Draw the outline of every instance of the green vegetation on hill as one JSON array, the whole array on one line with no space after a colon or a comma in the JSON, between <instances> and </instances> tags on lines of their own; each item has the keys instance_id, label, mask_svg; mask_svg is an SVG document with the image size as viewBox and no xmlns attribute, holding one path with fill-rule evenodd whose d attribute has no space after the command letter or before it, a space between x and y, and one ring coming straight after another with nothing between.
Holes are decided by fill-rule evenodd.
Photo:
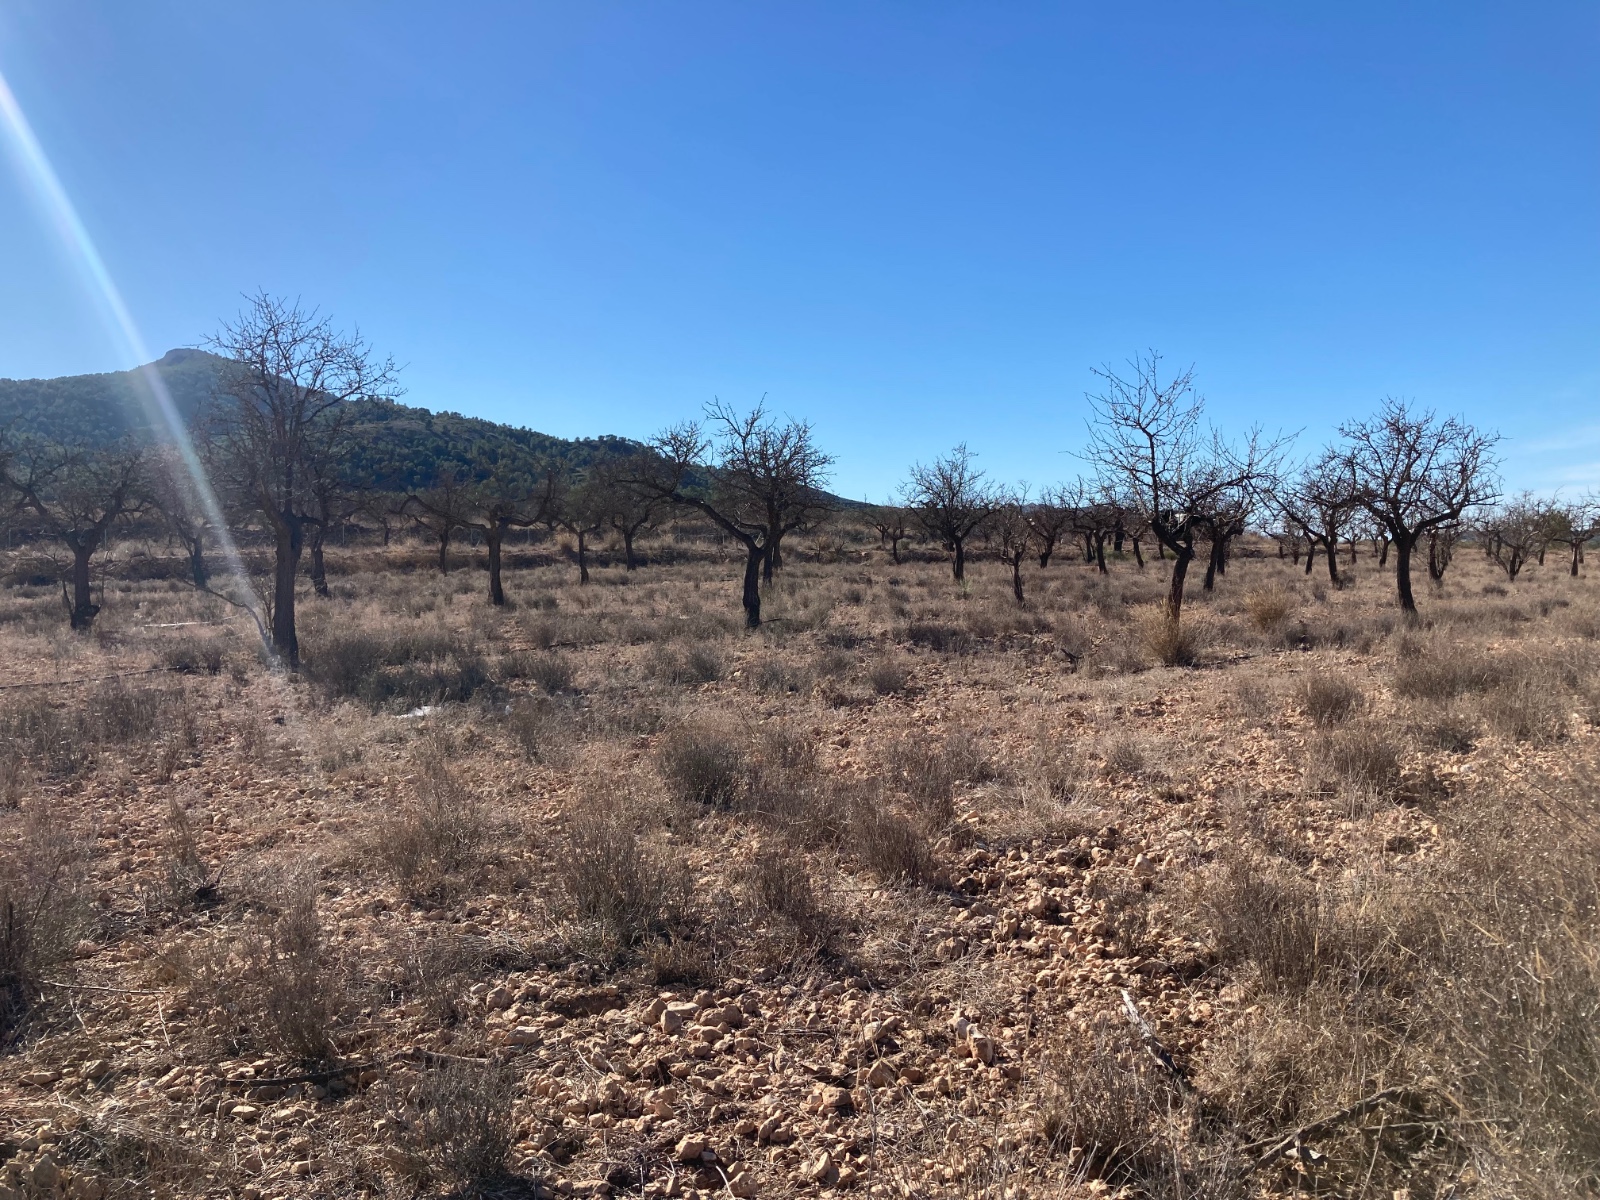
<instances>
[{"instance_id":1,"label":"green vegetation on hill","mask_svg":"<svg viewBox=\"0 0 1600 1200\"><path fill-rule=\"evenodd\" d=\"M472 464L513 452L580 469L599 459L636 450L638 443L612 436L571 440L481 419L378 400L355 401L350 418L356 444L352 472L380 487L401 491L428 486L442 470L454 469L469 475ZM118 372L31 380L0 380L0 426L12 433L66 443L100 446L128 436L141 440L160 437L152 424L153 408L141 369ZM192 427L202 421L228 361L204 350L174 349L153 364L168 389L180 417Z\"/></svg>"}]
</instances>

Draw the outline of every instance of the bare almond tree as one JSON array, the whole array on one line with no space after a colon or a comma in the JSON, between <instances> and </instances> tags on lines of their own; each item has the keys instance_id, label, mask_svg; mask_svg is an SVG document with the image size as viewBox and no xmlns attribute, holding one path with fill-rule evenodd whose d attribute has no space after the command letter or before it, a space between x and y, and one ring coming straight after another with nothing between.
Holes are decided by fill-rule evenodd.
<instances>
[{"instance_id":1,"label":"bare almond tree","mask_svg":"<svg viewBox=\"0 0 1600 1200\"><path fill-rule=\"evenodd\" d=\"M4 486L11 495L13 518L33 531L64 546L71 556L67 579L62 581L63 600L73 631L88 632L101 607L93 601L91 565L94 555L102 549L114 524L142 513L147 505L145 453L129 443L97 449L28 442L13 449L0 465Z\"/></svg>"},{"instance_id":2,"label":"bare almond tree","mask_svg":"<svg viewBox=\"0 0 1600 1200\"><path fill-rule=\"evenodd\" d=\"M1487 558L1501 568L1509 582L1514 582L1529 560L1537 554L1547 535L1549 506L1526 491L1506 503L1484 510L1474 524L1476 534Z\"/></svg>"},{"instance_id":3,"label":"bare almond tree","mask_svg":"<svg viewBox=\"0 0 1600 1200\"><path fill-rule=\"evenodd\" d=\"M638 465L649 450L638 450L633 453L608 457L594 464L590 469L593 485L601 490L604 497L604 509L608 526L619 535L623 544L625 568L629 573L639 565L635 544L641 533L656 526L665 507L661 500L633 483L633 479L641 474Z\"/></svg>"},{"instance_id":4,"label":"bare almond tree","mask_svg":"<svg viewBox=\"0 0 1600 1200\"><path fill-rule=\"evenodd\" d=\"M1038 562L1041 569L1047 568L1060 540L1072 529L1077 509L1081 506L1083 490L1081 482L1071 485L1059 485L1042 490L1038 498L1026 507L1026 515L1037 546Z\"/></svg>"},{"instance_id":5,"label":"bare almond tree","mask_svg":"<svg viewBox=\"0 0 1600 1200\"><path fill-rule=\"evenodd\" d=\"M404 512L421 528L427 531L437 546L437 562L441 576L449 572L449 545L455 532L465 529L474 504L461 470L455 467L445 467L437 473L428 487L411 492L405 499Z\"/></svg>"},{"instance_id":6,"label":"bare almond tree","mask_svg":"<svg viewBox=\"0 0 1600 1200\"><path fill-rule=\"evenodd\" d=\"M1550 543L1566 546L1570 549L1569 572L1571 577L1577 577L1582 563L1584 546L1600 532L1600 500L1591 495L1572 501L1551 503L1547 520L1546 535Z\"/></svg>"},{"instance_id":7,"label":"bare almond tree","mask_svg":"<svg viewBox=\"0 0 1600 1200\"><path fill-rule=\"evenodd\" d=\"M1308 462L1297 472L1269 491L1269 498L1288 528L1304 538L1307 550L1306 575L1312 572L1317 546L1324 548L1330 582L1337 588L1343 586L1338 571L1338 542L1360 507L1340 452L1330 449Z\"/></svg>"},{"instance_id":8,"label":"bare almond tree","mask_svg":"<svg viewBox=\"0 0 1600 1200\"><path fill-rule=\"evenodd\" d=\"M1173 621L1181 614L1187 572L1195 553L1195 542L1231 496L1269 475L1282 441L1266 441L1253 432L1241 450L1228 446L1215 431L1202 428L1203 401L1194 388L1192 367L1165 379L1161 378L1159 355L1154 352L1131 360L1126 375L1108 365L1096 371L1103 384L1102 392L1088 396L1095 415L1088 453L1107 477L1107 486L1122 495L1174 559L1166 606Z\"/></svg>"},{"instance_id":9,"label":"bare almond tree","mask_svg":"<svg viewBox=\"0 0 1600 1200\"><path fill-rule=\"evenodd\" d=\"M202 501L175 448L166 446L155 449L153 456L157 458L147 476L149 499L167 533L182 546L187 560L193 586L200 591L210 591L210 571L206 556L207 542L217 532L212 530Z\"/></svg>"},{"instance_id":10,"label":"bare almond tree","mask_svg":"<svg viewBox=\"0 0 1600 1200\"><path fill-rule=\"evenodd\" d=\"M917 464L912 467L909 480L902 486L902 495L913 516L926 532L952 553L953 576L957 581L964 580L967 541L983 524L1000 504L1000 495L973 461L975 457L963 442L944 456L927 465Z\"/></svg>"},{"instance_id":11,"label":"bare almond tree","mask_svg":"<svg viewBox=\"0 0 1600 1200\"><path fill-rule=\"evenodd\" d=\"M905 508L898 505L874 505L870 511L871 528L880 536L880 546L886 546L890 549L893 562L897 565L901 564L900 543L910 540L910 518Z\"/></svg>"},{"instance_id":12,"label":"bare almond tree","mask_svg":"<svg viewBox=\"0 0 1600 1200\"><path fill-rule=\"evenodd\" d=\"M1036 537L1029 513L1030 506L1026 496L1026 487L1013 492L1003 492L998 495L996 507L989 520L988 531L997 547L998 556L1010 571L1013 592L1016 603L1020 606L1025 604L1022 564L1035 555Z\"/></svg>"},{"instance_id":13,"label":"bare almond tree","mask_svg":"<svg viewBox=\"0 0 1600 1200\"><path fill-rule=\"evenodd\" d=\"M274 575L271 601L271 635L274 650L291 669L299 664L295 595L297 570L310 526L321 520L312 483L341 459L348 449L348 402L367 397L394 398L398 371L392 359L379 359L358 332L346 334L335 329L330 319L295 302L257 293L235 319L224 323L208 345L231 361L218 386L224 406L218 417L217 443L222 452L228 489L237 503L254 510L265 523L274 541Z\"/></svg>"},{"instance_id":14,"label":"bare almond tree","mask_svg":"<svg viewBox=\"0 0 1600 1200\"><path fill-rule=\"evenodd\" d=\"M814 523L832 509L832 500L824 490L833 458L816 445L810 424L791 419L776 421L759 405L743 415L718 402L708 407L706 423L687 422L664 431L651 443L652 454L641 456L630 483L652 498L698 511L745 549L746 559L741 600L749 629L761 625L761 575L781 566L780 546L783 535Z\"/></svg>"},{"instance_id":15,"label":"bare almond tree","mask_svg":"<svg viewBox=\"0 0 1600 1200\"><path fill-rule=\"evenodd\" d=\"M574 538L580 585L589 583L588 551L590 539L611 526L614 512L610 487L602 474L592 469L580 472L564 468L552 468L548 475L544 519L554 528L563 529Z\"/></svg>"},{"instance_id":16,"label":"bare almond tree","mask_svg":"<svg viewBox=\"0 0 1600 1200\"><path fill-rule=\"evenodd\" d=\"M1442 418L1391 398L1384 401L1375 417L1342 425L1340 432L1345 441L1341 456L1355 497L1373 521L1393 543L1398 599L1403 612L1413 617L1418 613L1411 582L1411 559L1419 540L1433 530L1458 523L1468 511L1492 502L1498 494L1497 462L1493 454L1498 435L1486 434L1456 417Z\"/></svg>"}]
</instances>

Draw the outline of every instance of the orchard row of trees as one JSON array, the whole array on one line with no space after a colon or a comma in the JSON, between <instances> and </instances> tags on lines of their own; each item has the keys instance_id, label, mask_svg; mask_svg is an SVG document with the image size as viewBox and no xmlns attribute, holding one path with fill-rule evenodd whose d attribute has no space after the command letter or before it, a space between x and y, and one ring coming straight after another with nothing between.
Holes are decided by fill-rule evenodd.
<instances>
[{"instance_id":1,"label":"orchard row of trees","mask_svg":"<svg viewBox=\"0 0 1600 1200\"><path fill-rule=\"evenodd\" d=\"M916 465L902 491L904 509L882 512L875 528L895 553L907 527L904 515L950 549L955 578L963 577L967 542L975 535L987 536L1011 571L1015 596L1023 601L1022 563L1035 554L1044 568L1065 538L1080 542L1086 559L1105 569L1105 545L1130 543L1141 568L1145 542L1172 563L1166 605L1173 621L1181 614L1191 564L1206 551L1205 590L1227 569L1230 543L1251 528L1270 534L1310 571L1318 548L1337 587L1339 547L1370 537L1384 566L1393 552L1398 601L1407 614L1416 614L1412 561L1425 544L1430 575L1440 581L1462 536L1472 534L1513 580L1525 562L1557 544L1570 548L1573 575L1600 516L1594 500L1565 503L1524 495L1501 505L1495 436L1459 420L1386 399L1373 417L1341 425L1338 440L1299 460L1293 455L1293 438L1252 430L1236 441L1207 423L1191 369L1163 376L1159 356L1151 352L1120 369L1097 370L1102 388L1089 398L1092 414L1084 459L1089 476L1030 496L1025 486L1007 488L988 481L963 445L929 465Z\"/></svg>"},{"instance_id":2,"label":"orchard row of trees","mask_svg":"<svg viewBox=\"0 0 1600 1200\"><path fill-rule=\"evenodd\" d=\"M833 458L818 447L810 424L714 402L700 419L668 428L646 445L617 443L581 468L540 456L512 441L483 440L419 483L358 469L359 434L348 424L353 402L397 397L395 364L312 310L262 294L209 342L230 364L194 434L195 454L164 446L63 447L11 437L0 445L0 481L11 526L66 551L63 594L73 629L86 630L96 617L90 565L117 524L158 525L186 551L193 585L249 609L282 662L297 665L296 588L304 568L315 591L327 594L323 544L331 532L358 521L414 523L438 544L440 570L448 570L451 539L469 534L487 547L490 603L503 605L502 548L511 529L541 526L571 535L583 583L595 538L616 535L633 570L636 537L673 511L696 514L745 551L741 603L750 628L761 624L762 588L782 566L785 538L820 525L839 505L826 490ZM1105 571L1107 543L1145 565L1147 547L1171 565L1168 612L1179 619L1190 566L1203 548L1207 590L1227 569L1229 544L1249 528L1269 532L1310 568L1319 547L1337 585L1339 545L1372 536L1384 561L1393 551L1400 605L1415 613L1410 564L1425 540L1430 573L1440 579L1462 534L1471 530L1511 578L1554 543L1570 546L1574 573L1598 516L1593 504L1559 505L1525 496L1499 507L1494 435L1388 400L1374 417L1344 426L1339 441L1296 464L1289 439L1253 432L1234 442L1207 424L1190 370L1165 378L1153 352L1122 371L1102 369L1084 459L1088 476L1035 494L991 482L964 445L909 473L898 503L870 508L870 521L898 562L903 544L919 531L948 551L957 581L965 575L969 545L977 537L1009 567L1016 600L1024 602L1024 564L1046 567L1069 544ZM272 545L271 578L258 588L245 578L234 555L220 574L207 556L247 529Z\"/></svg>"}]
</instances>

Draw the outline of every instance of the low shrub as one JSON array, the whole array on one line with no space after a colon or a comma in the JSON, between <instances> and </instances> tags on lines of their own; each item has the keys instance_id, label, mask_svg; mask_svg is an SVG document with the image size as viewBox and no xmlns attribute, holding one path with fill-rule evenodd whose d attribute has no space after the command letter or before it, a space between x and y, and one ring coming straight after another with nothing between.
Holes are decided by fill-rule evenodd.
<instances>
[{"instance_id":1,"label":"low shrub","mask_svg":"<svg viewBox=\"0 0 1600 1200\"><path fill-rule=\"evenodd\" d=\"M1193 617L1183 620L1169 610L1165 604L1153 604L1135 610L1134 619L1137 640L1149 658L1164 666L1191 666L1198 662L1201 648L1201 640Z\"/></svg>"},{"instance_id":2,"label":"low shrub","mask_svg":"<svg viewBox=\"0 0 1600 1200\"><path fill-rule=\"evenodd\" d=\"M860 797L851 817L849 828L850 844L865 864L887 881L921 884L931 882L935 876L935 866L928 835L924 827L886 806L880 794L874 803L872 797Z\"/></svg>"},{"instance_id":3,"label":"low shrub","mask_svg":"<svg viewBox=\"0 0 1600 1200\"><path fill-rule=\"evenodd\" d=\"M39 999L42 981L71 961L75 945L89 926L90 911L82 873L84 849L61 824L43 811L27 814L17 834L0 845L0 1042L4 1041Z\"/></svg>"},{"instance_id":4,"label":"low shrub","mask_svg":"<svg viewBox=\"0 0 1600 1200\"><path fill-rule=\"evenodd\" d=\"M619 955L652 935L665 934L685 909L689 890L686 872L649 852L628 814L608 798L585 796L570 818L555 867L574 916L593 925L606 952Z\"/></svg>"},{"instance_id":5,"label":"low shrub","mask_svg":"<svg viewBox=\"0 0 1600 1200\"><path fill-rule=\"evenodd\" d=\"M1294 605L1293 596L1280 587L1275 586L1253 589L1247 592L1244 598L1244 608L1252 624L1259 630L1265 632L1278 628L1286 620Z\"/></svg>"},{"instance_id":6,"label":"low shrub","mask_svg":"<svg viewBox=\"0 0 1600 1200\"><path fill-rule=\"evenodd\" d=\"M388 706L415 706L467 700L490 682L491 677L482 656L456 634L440 631L407 630L336 633L318 629L307 637L301 673L330 699L354 698L376 709Z\"/></svg>"},{"instance_id":7,"label":"low shrub","mask_svg":"<svg viewBox=\"0 0 1600 1200\"><path fill-rule=\"evenodd\" d=\"M415 1099L414 1127L419 1147L437 1171L454 1182L470 1186L493 1181L505 1173L508 1154L515 1139L514 1109L515 1072L504 1064L450 1059L424 1074Z\"/></svg>"},{"instance_id":8,"label":"low shrub","mask_svg":"<svg viewBox=\"0 0 1600 1200\"><path fill-rule=\"evenodd\" d=\"M1508 740L1548 746L1567 737L1570 704L1564 695L1539 676L1533 676L1490 691L1479 700L1478 706L1489 729Z\"/></svg>"},{"instance_id":9,"label":"low shrub","mask_svg":"<svg viewBox=\"0 0 1600 1200\"><path fill-rule=\"evenodd\" d=\"M517 656L512 663L517 677L528 679L549 696L572 690L576 676L575 669L567 656L555 651L547 651L543 653Z\"/></svg>"},{"instance_id":10,"label":"low shrub","mask_svg":"<svg viewBox=\"0 0 1600 1200\"><path fill-rule=\"evenodd\" d=\"M1398 747L1377 727L1357 726L1331 733L1312 752L1321 766L1337 781L1347 786L1377 796L1391 795L1400 783L1400 753Z\"/></svg>"},{"instance_id":11,"label":"low shrub","mask_svg":"<svg viewBox=\"0 0 1600 1200\"><path fill-rule=\"evenodd\" d=\"M731 807L741 796L744 789L749 751L743 740L723 729L708 725L682 726L664 736L656 751L656 762L670 796L677 801L711 807Z\"/></svg>"},{"instance_id":12,"label":"low shrub","mask_svg":"<svg viewBox=\"0 0 1600 1200\"><path fill-rule=\"evenodd\" d=\"M1365 701L1360 689L1347 680L1327 674L1318 674L1307 680L1302 690L1302 698L1307 714L1315 725L1324 727L1342 723L1361 710Z\"/></svg>"},{"instance_id":13,"label":"low shrub","mask_svg":"<svg viewBox=\"0 0 1600 1200\"><path fill-rule=\"evenodd\" d=\"M931 621L911 621L907 629L907 639L912 645L925 646L937 652L961 655L969 653L973 650L973 638L967 631L953 626Z\"/></svg>"},{"instance_id":14,"label":"low shrub","mask_svg":"<svg viewBox=\"0 0 1600 1200\"><path fill-rule=\"evenodd\" d=\"M803 857L789 849L762 847L740 873L743 890L756 910L776 918L804 940L815 942L824 940L827 923L826 915L816 895L809 865Z\"/></svg>"},{"instance_id":15,"label":"low shrub","mask_svg":"<svg viewBox=\"0 0 1600 1200\"><path fill-rule=\"evenodd\" d=\"M452 877L480 862L488 833L488 819L481 800L448 765L448 752L420 755L419 774L412 786L412 795L393 816L380 822L372 846L377 856L394 877L406 895L415 899L440 894Z\"/></svg>"}]
</instances>

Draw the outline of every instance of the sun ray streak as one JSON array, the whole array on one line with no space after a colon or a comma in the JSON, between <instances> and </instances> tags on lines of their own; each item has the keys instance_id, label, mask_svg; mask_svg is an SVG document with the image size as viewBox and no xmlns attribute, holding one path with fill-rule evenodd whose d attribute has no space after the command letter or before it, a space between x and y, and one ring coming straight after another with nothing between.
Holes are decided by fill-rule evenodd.
<instances>
[{"instance_id":1,"label":"sun ray streak","mask_svg":"<svg viewBox=\"0 0 1600 1200\"><path fill-rule=\"evenodd\" d=\"M177 452L185 475L174 481L197 499L214 533L235 584L239 602L248 609L269 650L264 614L207 473L188 430L95 243L66 192L4 76L0 72L0 115L15 159L86 282L116 343L137 364L145 388L136 389L151 425L163 432Z\"/></svg>"}]
</instances>

